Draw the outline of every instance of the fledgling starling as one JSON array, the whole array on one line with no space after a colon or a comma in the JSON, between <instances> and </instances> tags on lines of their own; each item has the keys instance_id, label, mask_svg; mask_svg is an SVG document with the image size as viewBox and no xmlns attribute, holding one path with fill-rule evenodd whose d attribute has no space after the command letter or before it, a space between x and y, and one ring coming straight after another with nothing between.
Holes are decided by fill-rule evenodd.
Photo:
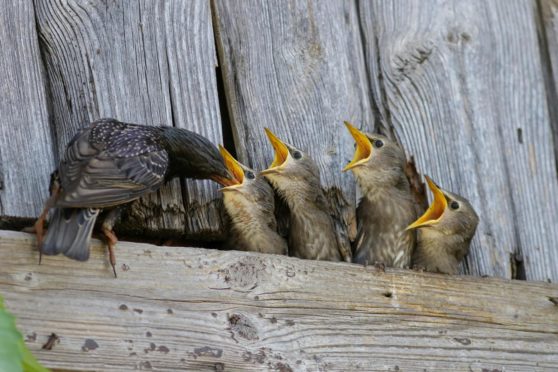
<instances>
[{"instance_id":1,"label":"fledgling starling","mask_svg":"<svg viewBox=\"0 0 558 372\"><path fill-rule=\"evenodd\" d=\"M224 206L230 221L230 230L227 242L230 248L245 251L275 254L287 254L287 243L277 232L277 222L275 216L275 196L272 188L263 177L239 162L223 147L219 146L220 151L226 166L233 177L233 184L222 188Z\"/></svg>"},{"instance_id":2,"label":"fledgling starling","mask_svg":"<svg viewBox=\"0 0 558 372\"><path fill-rule=\"evenodd\" d=\"M427 176L425 176L428 184L433 194L433 202L424 214L408 227L408 229L418 229L417 246L413 256L413 264L416 268L428 271L449 274L457 274L459 270L459 265L463 258L468 254L470 243L475 233L479 219L473 207L465 198L441 189Z\"/></svg>"},{"instance_id":3,"label":"fledgling starling","mask_svg":"<svg viewBox=\"0 0 558 372\"><path fill-rule=\"evenodd\" d=\"M342 258L334 221L329 210L329 206L320 182L319 168L311 158L300 150L283 142L273 134L270 130L265 128L267 135L275 151L274 160L268 169L261 172L270 182L287 204L289 208L290 220L290 226L288 243L290 255L301 258L321 260L340 261Z\"/></svg>"},{"instance_id":4,"label":"fledgling starling","mask_svg":"<svg viewBox=\"0 0 558 372\"><path fill-rule=\"evenodd\" d=\"M111 264L116 277L113 248L117 240L112 228L118 217L121 206L158 189L167 181L175 177L185 177L214 180L222 184L227 184L231 177L217 149L208 139L188 130L171 127L158 127L124 123L113 119L102 119L91 124L76 134L67 146L64 159L59 164L57 181L52 188L52 195L35 225L40 254L52 255L60 253L82 262L89 258L89 242L95 222L102 209L110 209L102 225L102 231L107 239ZM50 207L56 208L43 241L43 224Z\"/></svg>"},{"instance_id":5,"label":"fledgling starling","mask_svg":"<svg viewBox=\"0 0 558 372\"><path fill-rule=\"evenodd\" d=\"M356 143L354 158L343 170L352 170L363 195L356 210L357 226L357 233L354 243L354 262L362 264L382 264L389 267L407 268L411 266L412 253L415 245L415 231L405 228L417 218L417 207L411 192L410 185L405 173L406 159L403 149L395 142L382 135L363 133L349 123L344 122Z\"/></svg>"}]
</instances>

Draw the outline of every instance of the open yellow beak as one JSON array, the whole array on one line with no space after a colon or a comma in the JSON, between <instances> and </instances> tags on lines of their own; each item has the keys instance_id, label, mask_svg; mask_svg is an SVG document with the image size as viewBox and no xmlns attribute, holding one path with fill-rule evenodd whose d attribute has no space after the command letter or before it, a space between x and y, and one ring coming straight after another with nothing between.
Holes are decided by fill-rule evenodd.
<instances>
[{"instance_id":1,"label":"open yellow beak","mask_svg":"<svg viewBox=\"0 0 558 372\"><path fill-rule=\"evenodd\" d=\"M356 147L353 159L343 170L343 172L347 171L355 167L368 161L372 153L372 145L370 141L365 134L360 131L355 127L350 124L349 122L345 121L344 123L356 142Z\"/></svg>"},{"instance_id":2,"label":"open yellow beak","mask_svg":"<svg viewBox=\"0 0 558 372\"><path fill-rule=\"evenodd\" d=\"M242 184L244 180L244 172L239 163L223 146L219 145L219 150L223 158L225 165L233 177L233 179L224 179L220 182L223 186L228 187Z\"/></svg>"},{"instance_id":3,"label":"open yellow beak","mask_svg":"<svg viewBox=\"0 0 558 372\"><path fill-rule=\"evenodd\" d=\"M424 214L420 217L417 220L407 227L407 230L437 223L440 219L442 215L447 207L447 201L443 193L429 177L425 175L428 185L433 194L434 199L432 203Z\"/></svg>"},{"instance_id":4,"label":"open yellow beak","mask_svg":"<svg viewBox=\"0 0 558 372\"><path fill-rule=\"evenodd\" d=\"M280 167L284 164L288 157L289 153L288 147L276 136L267 128L265 128L265 131L269 139L269 140L273 147L275 152L274 159L271 165L266 169L261 172L261 174L271 173L274 170Z\"/></svg>"}]
</instances>

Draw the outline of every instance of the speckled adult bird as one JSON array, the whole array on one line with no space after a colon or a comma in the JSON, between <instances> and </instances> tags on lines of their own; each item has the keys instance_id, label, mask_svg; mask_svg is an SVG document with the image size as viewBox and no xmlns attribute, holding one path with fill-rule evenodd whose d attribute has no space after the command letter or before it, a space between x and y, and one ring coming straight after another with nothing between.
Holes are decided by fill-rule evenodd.
<instances>
[{"instance_id":1,"label":"speckled adult bird","mask_svg":"<svg viewBox=\"0 0 558 372\"><path fill-rule=\"evenodd\" d=\"M470 243L475 233L479 219L472 205L463 197L441 189L426 175L426 179L433 196L432 204L424 214L408 227L408 229L418 229L417 246L413 256L413 267L431 272L436 272L448 274L458 274L460 263L469 251Z\"/></svg>"},{"instance_id":2,"label":"speckled adult bird","mask_svg":"<svg viewBox=\"0 0 558 372\"><path fill-rule=\"evenodd\" d=\"M342 257L334 220L331 215L330 208L321 185L319 170L314 161L302 151L282 141L266 128L267 135L275 151L274 159L269 168L260 173L267 178L278 193L286 202L289 208L290 220L290 226L288 242L289 254L298 258L336 261L340 261Z\"/></svg>"},{"instance_id":3,"label":"speckled adult bird","mask_svg":"<svg viewBox=\"0 0 558 372\"><path fill-rule=\"evenodd\" d=\"M275 216L275 196L272 188L262 176L256 174L253 170L237 161L226 149L220 146L220 151L226 166L233 177L231 184L222 188L224 207L229 217L230 227L227 243L231 249L274 254L287 254L287 243L277 232L277 222Z\"/></svg>"},{"instance_id":4,"label":"speckled adult bird","mask_svg":"<svg viewBox=\"0 0 558 372\"><path fill-rule=\"evenodd\" d=\"M382 135L365 133L360 131L349 123L345 122L346 126L356 142L355 152L352 161L345 167L343 171L352 170L362 193L362 197L358 205L356 213L357 223L357 233L354 243L354 262L362 264L383 264L389 267L407 268L411 266L412 253L415 245L415 230L405 230L417 217L417 207L411 192L410 185L405 173L406 157L402 148L395 142Z\"/></svg>"},{"instance_id":5,"label":"speckled adult bird","mask_svg":"<svg viewBox=\"0 0 558 372\"><path fill-rule=\"evenodd\" d=\"M64 158L59 164L58 175L52 187L52 195L35 225L39 249L42 254L51 255L61 253L73 259L84 261L89 258L89 244L95 221L103 209L109 209L100 229L107 238L111 264L116 277L114 249L117 239L112 229L121 211L121 206L158 189L167 181L177 176L204 179L211 179L223 184L230 182L230 175L217 148L207 139L196 133L180 128L147 126L120 122L114 119L102 119L91 124L77 133L67 146ZM43 224L50 207L55 207L43 242Z\"/></svg>"}]
</instances>

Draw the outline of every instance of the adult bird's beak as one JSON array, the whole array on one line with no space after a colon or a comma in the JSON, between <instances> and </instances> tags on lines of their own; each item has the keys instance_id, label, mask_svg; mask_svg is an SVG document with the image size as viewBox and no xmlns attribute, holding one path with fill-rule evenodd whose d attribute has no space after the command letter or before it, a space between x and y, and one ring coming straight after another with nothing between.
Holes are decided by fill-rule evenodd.
<instances>
[{"instance_id":1,"label":"adult bird's beak","mask_svg":"<svg viewBox=\"0 0 558 372\"><path fill-rule=\"evenodd\" d=\"M226 165L226 160L221 151L221 156L223 161L219 163L219 169L218 173L216 172L208 178L212 180L223 186L229 186L233 185L237 183L234 174L230 171ZM219 145L219 148L223 147Z\"/></svg>"},{"instance_id":2,"label":"adult bird's beak","mask_svg":"<svg viewBox=\"0 0 558 372\"><path fill-rule=\"evenodd\" d=\"M429 177L425 175L428 185L433 194L434 199L432 203L424 214L420 217L417 220L407 227L407 230L417 228L434 224L438 222L447 207L447 200L442 191Z\"/></svg>"},{"instance_id":3,"label":"adult bird's beak","mask_svg":"<svg viewBox=\"0 0 558 372\"><path fill-rule=\"evenodd\" d=\"M289 150L285 143L284 143L267 128L264 128L269 140L273 147L275 152L274 159L271 165L266 169L259 173L263 175L275 172L282 166L283 166L287 159L289 154Z\"/></svg>"},{"instance_id":4,"label":"adult bird's beak","mask_svg":"<svg viewBox=\"0 0 558 372\"><path fill-rule=\"evenodd\" d=\"M223 187L222 191L238 186L242 184L244 180L244 172L240 164L223 146L219 145L219 150L223 158L226 167L228 171L232 177L228 179L226 183L222 183Z\"/></svg>"},{"instance_id":5,"label":"adult bird's beak","mask_svg":"<svg viewBox=\"0 0 558 372\"><path fill-rule=\"evenodd\" d=\"M344 123L356 142L356 146L354 156L352 160L343 170L343 172L347 171L361 164L366 163L369 159L372 153L372 145L370 141L367 136L349 123L350 122L345 121Z\"/></svg>"}]
</instances>

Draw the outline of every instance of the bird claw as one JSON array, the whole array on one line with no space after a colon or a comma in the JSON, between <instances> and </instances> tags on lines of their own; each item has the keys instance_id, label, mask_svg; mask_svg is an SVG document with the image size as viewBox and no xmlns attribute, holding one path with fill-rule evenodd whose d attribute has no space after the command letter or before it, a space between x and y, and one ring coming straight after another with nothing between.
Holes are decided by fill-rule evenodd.
<instances>
[{"instance_id":1,"label":"bird claw","mask_svg":"<svg viewBox=\"0 0 558 372\"><path fill-rule=\"evenodd\" d=\"M386 267L384 263L382 262L375 262L374 265L375 268L382 272L385 272L385 267Z\"/></svg>"},{"instance_id":2,"label":"bird claw","mask_svg":"<svg viewBox=\"0 0 558 372\"><path fill-rule=\"evenodd\" d=\"M114 251L115 246L118 241L118 240L116 236L112 230L103 226L102 231L107 240L107 243L109 255L109 261L112 267L115 279L116 277L117 279L116 265L116 261Z\"/></svg>"}]
</instances>

